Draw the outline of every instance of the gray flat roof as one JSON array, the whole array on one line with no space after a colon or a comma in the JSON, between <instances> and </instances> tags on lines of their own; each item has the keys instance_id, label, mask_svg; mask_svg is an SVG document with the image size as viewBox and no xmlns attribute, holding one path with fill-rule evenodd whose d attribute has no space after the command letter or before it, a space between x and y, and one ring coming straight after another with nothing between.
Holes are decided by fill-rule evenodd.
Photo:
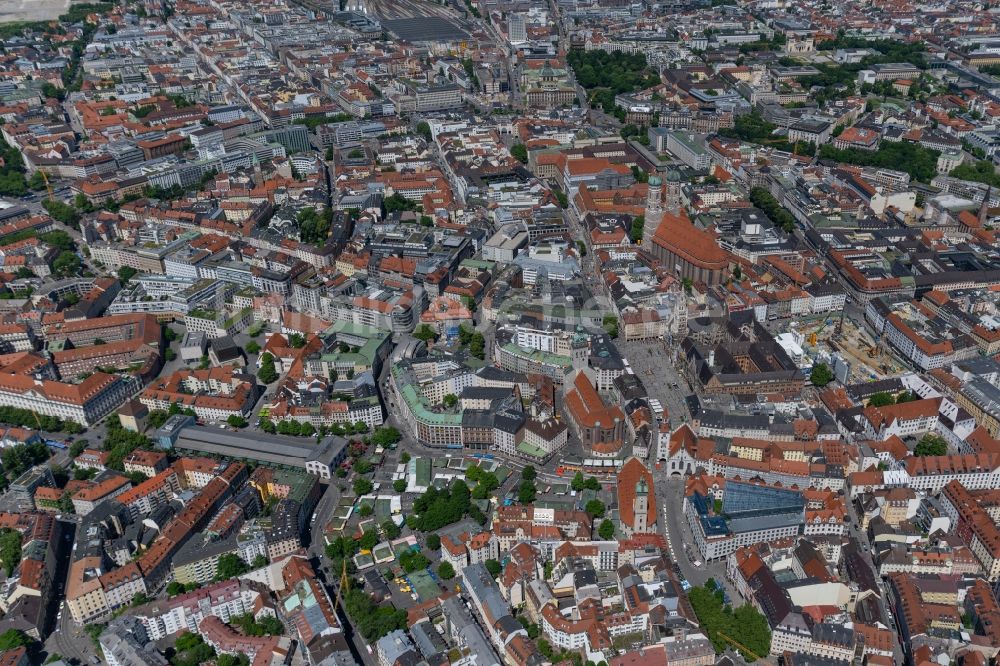
<instances>
[{"instance_id":1,"label":"gray flat roof","mask_svg":"<svg viewBox=\"0 0 1000 666\"><path fill-rule=\"evenodd\" d=\"M235 433L225 430L196 426L189 426L182 431L175 444L176 448L202 452L236 458L247 458L273 463L301 467L319 451L322 445L311 438L296 438L247 432Z\"/></svg>"},{"instance_id":2,"label":"gray flat roof","mask_svg":"<svg viewBox=\"0 0 1000 666\"><path fill-rule=\"evenodd\" d=\"M449 20L435 16L420 16L408 18L398 18L383 20L382 23L386 30L394 34L400 39L413 42L430 41L459 40L468 37L468 32Z\"/></svg>"}]
</instances>

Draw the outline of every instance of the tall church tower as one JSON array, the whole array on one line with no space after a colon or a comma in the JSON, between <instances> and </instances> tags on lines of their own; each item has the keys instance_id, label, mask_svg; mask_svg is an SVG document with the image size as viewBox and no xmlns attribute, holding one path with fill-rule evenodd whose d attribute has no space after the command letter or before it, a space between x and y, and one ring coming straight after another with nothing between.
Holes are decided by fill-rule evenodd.
<instances>
[{"instance_id":1,"label":"tall church tower","mask_svg":"<svg viewBox=\"0 0 1000 666\"><path fill-rule=\"evenodd\" d=\"M666 185L666 210L675 215L679 215L682 207L681 194L681 173L675 169L671 169L667 174Z\"/></svg>"},{"instance_id":2,"label":"tall church tower","mask_svg":"<svg viewBox=\"0 0 1000 666\"><path fill-rule=\"evenodd\" d=\"M655 234L663 218L662 187L662 180L656 175L648 177L648 192L644 216L645 220L643 232L642 242L644 246L650 245Z\"/></svg>"},{"instance_id":3,"label":"tall church tower","mask_svg":"<svg viewBox=\"0 0 1000 666\"><path fill-rule=\"evenodd\" d=\"M635 496L633 507L634 520L633 529L633 533L644 533L648 531L647 518L649 507L649 486L644 478L640 478L636 485Z\"/></svg>"}]
</instances>

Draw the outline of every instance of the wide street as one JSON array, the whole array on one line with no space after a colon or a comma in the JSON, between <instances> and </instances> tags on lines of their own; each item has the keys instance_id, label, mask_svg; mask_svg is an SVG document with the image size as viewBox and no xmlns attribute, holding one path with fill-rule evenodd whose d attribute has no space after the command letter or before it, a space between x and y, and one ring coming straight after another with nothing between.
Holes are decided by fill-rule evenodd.
<instances>
[{"instance_id":1,"label":"wide street","mask_svg":"<svg viewBox=\"0 0 1000 666\"><path fill-rule=\"evenodd\" d=\"M734 607L740 606L745 602L727 579L725 562L702 563L698 566L693 565L693 560L701 560L683 510L683 491L685 483L684 477L675 476L671 477L654 472L654 483L658 510L660 514L658 522L667 539L672 560L678 564L682 576L693 586L704 585L709 578L714 578L716 582L725 584L731 602ZM690 545L689 555L685 548L685 544Z\"/></svg>"}]
</instances>

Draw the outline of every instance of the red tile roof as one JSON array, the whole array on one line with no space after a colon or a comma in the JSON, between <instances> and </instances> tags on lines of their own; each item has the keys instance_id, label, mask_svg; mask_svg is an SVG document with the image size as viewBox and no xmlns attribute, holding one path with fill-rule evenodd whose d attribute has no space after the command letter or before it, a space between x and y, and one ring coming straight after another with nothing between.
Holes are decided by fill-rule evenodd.
<instances>
[{"instance_id":1,"label":"red tile roof","mask_svg":"<svg viewBox=\"0 0 1000 666\"><path fill-rule=\"evenodd\" d=\"M633 457L626 461L618 475L618 492L619 514L621 521L630 527L635 524L635 509L634 505L640 483L644 481L649 497L646 520L647 527L651 527L656 524L656 505L653 476L648 468L639 460Z\"/></svg>"}]
</instances>

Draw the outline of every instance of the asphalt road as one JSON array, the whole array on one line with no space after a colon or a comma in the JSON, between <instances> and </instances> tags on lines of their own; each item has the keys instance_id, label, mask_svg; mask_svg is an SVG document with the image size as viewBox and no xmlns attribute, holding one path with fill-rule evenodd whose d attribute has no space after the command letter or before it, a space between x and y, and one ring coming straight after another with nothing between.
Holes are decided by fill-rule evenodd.
<instances>
[{"instance_id":1,"label":"asphalt road","mask_svg":"<svg viewBox=\"0 0 1000 666\"><path fill-rule=\"evenodd\" d=\"M671 558L678 564L682 576L693 586L703 586L709 578L714 578L717 583L724 584L734 608L743 605L744 601L727 578L725 562L703 563L697 567L693 564L691 557L701 560L690 528L683 513L683 491L685 479L677 476L669 477L664 474L654 472L654 482L657 504L662 516L658 522L667 539ZM690 558L685 550L684 544L690 544Z\"/></svg>"},{"instance_id":2,"label":"asphalt road","mask_svg":"<svg viewBox=\"0 0 1000 666\"><path fill-rule=\"evenodd\" d=\"M860 522L853 503L849 498L845 498L847 505L850 522L849 536L859 542L868 564L874 571L882 592L879 603L883 624L896 634L896 641L894 645L894 663L903 663L904 659L902 647L899 642L899 638L895 621L895 616L891 614L893 610L891 600L885 580L878 575L878 570L871 550L871 546L866 533L859 528Z\"/></svg>"},{"instance_id":3,"label":"asphalt road","mask_svg":"<svg viewBox=\"0 0 1000 666\"><path fill-rule=\"evenodd\" d=\"M59 521L61 538L66 542L57 563L57 569L53 581L56 588L53 592L53 599L50 610L52 626L51 633L44 642L44 650L47 655L57 654L68 660L75 659L84 664L91 664L96 656L96 651L92 642L82 626L75 623L63 600L65 583L73 547L73 539L76 527L74 523Z\"/></svg>"}]
</instances>

